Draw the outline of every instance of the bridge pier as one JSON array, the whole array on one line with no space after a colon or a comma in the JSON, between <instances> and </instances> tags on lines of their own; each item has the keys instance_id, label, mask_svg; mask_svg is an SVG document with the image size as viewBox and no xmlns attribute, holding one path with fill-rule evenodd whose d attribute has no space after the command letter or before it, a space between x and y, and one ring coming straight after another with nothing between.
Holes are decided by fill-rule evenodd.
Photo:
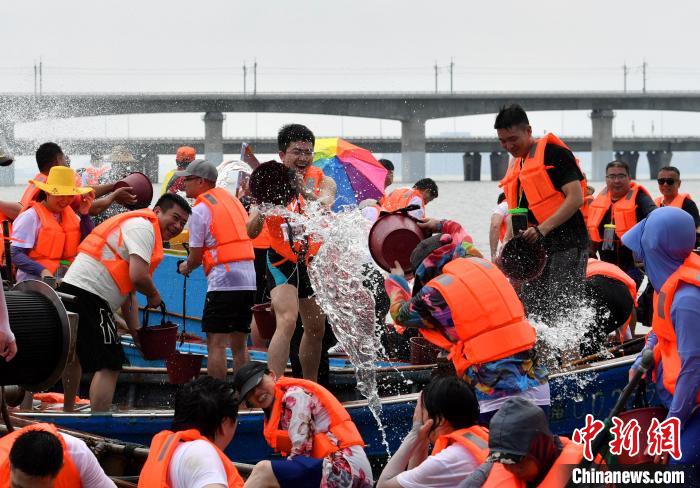
<instances>
[{"instance_id":1,"label":"bridge pier","mask_svg":"<svg viewBox=\"0 0 700 488\"><path fill-rule=\"evenodd\" d=\"M615 159L624 162L629 166L630 170L630 175L631 179L636 179L637 170L639 155L639 151L619 151L615 153Z\"/></svg>"},{"instance_id":2,"label":"bridge pier","mask_svg":"<svg viewBox=\"0 0 700 488\"><path fill-rule=\"evenodd\" d=\"M224 115L220 112L206 112L203 118L205 126L205 159L216 166L223 162L223 127Z\"/></svg>"},{"instance_id":3,"label":"bridge pier","mask_svg":"<svg viewBox=\"0 0 700 488\"><path fill-rule=\"evenodd\" d=\"M658 172L662 167L670 165L673 155L672 151L648 151L647 156L650 172L650 176L651 180L656 179Z\"/></svg>"},{"instance_id":4,"label":"bridge pier","mask_svg":"<svg viewBox=\"0 0 700 488\"><path fill-rule=\"evenodd\" d=\"M426 155L425 121L417 118L410 119L401 121L401 149L402 181L406 183L413 183L420 179L425 177Z\"/></svg>"},{"instance_id":5,"label":"bridge pier","mask_svg":"<svg viewBox=\"0 0 700 488\"><path fill-rule=\"evenodd\" d=\"M603 181L605 178L605 166L612 161L613 153L613 135L612 124L614 116L614 112L609 109L595 109L591 112L592 132L591 148L592 156L592 173L591 178L596 181Z\"/></svg>"},{"instance_id":6,"label":"bridge pier","mask_svg":"<svg viewBox=\"0 0 700 488\"><path fill-rule=\"evenodd\" d=\"M463 156L464 181L480 181L481 177L481 164L482 156L480 152L466 152Z\"/></svg>"},{"instance_id":7,"label":"bridge pier","mask_svg":"<svg viewBox=\"0 0 700 488\"><path fill-rule=\"evenodd\" d=\"M510 157L509 153L505 151L496 151L490 153L491 180L494 181L500 181L505 175L507 170Z\"/></svg>"}]
</instances>

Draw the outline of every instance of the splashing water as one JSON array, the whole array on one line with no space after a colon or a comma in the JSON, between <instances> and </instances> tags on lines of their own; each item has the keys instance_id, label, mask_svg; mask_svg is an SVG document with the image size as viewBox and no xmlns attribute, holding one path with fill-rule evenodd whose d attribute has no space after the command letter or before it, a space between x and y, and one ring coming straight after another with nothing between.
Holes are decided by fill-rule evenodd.
<instances>
[{"instance_id":1,"label":"splashing water","mask_svg":"<svg viewBox=\"0 0 700 488\"><path fill-rule=\"evenodd\" d=\"M279 207L265 207L261 210L267 215L276 215L284 217L292 224L302 224L306 235L311 235L322 240L323 244L311 263L308 270L316 301L327 316L334 334L345 350L356 371L357 389L366 399L381 432L382 443L390 455L385 429L381 420L381 404L378 392L375 362L383 349L378 334L375 313L375 302L372 290L363 284L371 271L375 268L367 247L368 236L370 225L357 208L330 215L318 202L308 202L305 214L301 215Z\"/></svg>"}]
</instances>

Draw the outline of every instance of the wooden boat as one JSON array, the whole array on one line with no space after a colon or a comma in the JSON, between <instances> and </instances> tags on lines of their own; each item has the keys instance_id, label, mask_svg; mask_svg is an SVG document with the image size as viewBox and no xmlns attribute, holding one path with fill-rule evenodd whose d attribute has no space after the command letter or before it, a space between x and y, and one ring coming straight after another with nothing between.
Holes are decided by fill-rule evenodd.
<instances>
[{"instance_id":1,"label":"wooden boat","mask_svg":"<svg viewBox=\"0 0 700 488\"><path fill-rule=\"evenodd\" d=\"M550 381L552 403L550 424L554 432L569 436L573 430L582 426L587 412L602 420L609 412L627 381L627 373L633 361L632 355L598 362L569 372L553 375ZM148 445L153 435L171 425L173 412L167 409L135 409L131 408L112 413L93 415L86 413L38 412L17 412L16 416L46 422L52 422L61 426L127 442ZM241 410L239 417L239 425L234 439L226 452L235 461L250 463L269 458L273 455L262 437L263 413L259 410ZM382 398L382 420L390 452L394 452L411 427L412 415L417 397L416 392ZM388 452L382 442L381 432L365 400L355 400L343 403L358 427L367 445L367 454L372 458L385 458ZM647 386L647 394L651 405L659 404L653 386Z\"/></svg>"}]
</instances>

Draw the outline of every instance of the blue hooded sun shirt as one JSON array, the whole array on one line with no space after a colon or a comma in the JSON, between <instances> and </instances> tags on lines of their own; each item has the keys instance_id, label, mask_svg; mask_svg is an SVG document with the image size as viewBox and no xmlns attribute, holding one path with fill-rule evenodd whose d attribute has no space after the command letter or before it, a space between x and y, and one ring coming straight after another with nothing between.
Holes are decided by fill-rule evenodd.
<instances>
[{"instance_id":1,"label":"blue hooded sun shirt","mask_svg":"<svg viewBox=\"0 0 700 488\"><path fill-rule=\"evenodd\" d=\"M664 207L656 210L623 235L622 240L623 244L633 251L636 259L643 262L650 282L657 294L666 281L681 265L693 250L696 238L696 231L693 218L683 210L672 207ZM676 291L670 312L671 319L677 339L677 347L681 362L681 368L674 393L672 399L663 386L663 364L657 366L657 375L656 388L669 410L668 417L679 417L682 428L692 415L700 384L700 288L686 283L681 283ZM652 348L658 340L652 331L645 348Z\"/></svg>"}]
</instances>

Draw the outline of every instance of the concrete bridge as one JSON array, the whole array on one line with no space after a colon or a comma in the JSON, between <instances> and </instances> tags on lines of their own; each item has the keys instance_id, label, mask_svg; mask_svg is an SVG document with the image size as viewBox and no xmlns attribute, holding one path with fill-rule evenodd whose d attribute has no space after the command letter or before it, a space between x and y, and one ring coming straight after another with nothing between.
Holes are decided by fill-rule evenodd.
<instances>
[{"instance_id":1,"label":"concrete bridge","mask_svg":"<svg viewBox=\"0 0 700 488\"><path fill-rule=\"evenodd\" d=\"M500 180L504 175L509 158L508 154L502 149L497 139L486 137L426 137L425 152L430 153L463 153L464 173L464 180L480 180L481 174L482 153L490 153L491 180ZM612 139L615 158L627 161L635 177L640 153L646 153L651 175L656 174L659 168L670 163L673 152L700 151L700 137L622 137ZM205 154L206 142L205 138L90 138L80 139L73 138L64 140L56 140L68 154L108 154L115 145L123 145L128 147L136 154L173 154L178 146L187 145L194 147L199 154ZM277 138L228 138L222 140L223 154L239 154L242 142L250 143L257 154L269 154L277 152ZM349 137L348 141L377 153L396 153L401 152L401 138ZM590 137L561 137L575 153L591 152L592 142ZM14 146L17 154L32 155L41 141L17 139Z\"/></svg>"},{"instance_id":2,"label":"concrete bridge","mask_svg":"<svg viewBox=\"0 0 700 488\"><path fill-rule=\"evenodd\" d=\"M505 104L518 102L528 111L567 110L587 110L591 112L592 131L591 146L594 179L602 179L604 165L612 159L614 151L612 129L614 110L643 110L700 111L700 92L649 92L645 93L615 92L544 92L478 93L283 93L267 94L185 93L138 93L48 94L37 97L32 94L0 94L0 132L12 142L15 123L41 119L123 114L204 112L206 158L215 162L221 160L224 150L222 127L225 112L323 114L399 120L402 126L401 147L403 167L402 174L404 181L414 181L424 175L426 146L425 121L436 118L495 113Z\"/></svg>"}]
</instances>

